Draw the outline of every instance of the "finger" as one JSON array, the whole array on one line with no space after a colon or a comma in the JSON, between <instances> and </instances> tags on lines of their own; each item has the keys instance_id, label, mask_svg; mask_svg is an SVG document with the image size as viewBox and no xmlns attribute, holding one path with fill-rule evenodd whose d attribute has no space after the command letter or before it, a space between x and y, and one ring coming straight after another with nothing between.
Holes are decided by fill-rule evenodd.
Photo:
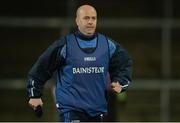
<instances>
[{"instance_id":1,"label":"finger","mask_svg":"<svg viewBox=\"0 0 180 123\"><path fill-rule=\"evenodd\" d=\"M36 108L37 107L31 104L28 105L33 109L34 109Z\"/></svg>"},{"instance_id":2,"label":"finger","mask_svg":"<svg viewBox=\"0 0 180 123\"><path fill-rule=\"evenodd\" d=\"M112 84L111 82L111 85L113 88L119 85L118 84L117 82L113 82Z\"/></svg>"},{"instance_id":3,"label":"finger","mask_svg":"<svg viewBox=\"0 0 180 123\"><path fill-rule=\"evenodd\" d=\"M111 82L111 87L114 88L114 84L112 83Z\"/></svg>"},{"instance_id":4,"label":"finger","mask_svg":"<svg viewBox=\"0 0 180 123\"><path fill-rule=\"evenodd\" d=\"M110 84L112 85L110 86L115 86L117 84L114 82Z\"/></svg>"},{"instance_id":5,"label":"finger","mask_svg":"<svg viewBox=\"0 0 180 123\"><path fill-rule=\"evenodd\" d=\"M120 89L118 88L113 88L113 90L114 92L119 93L120 91Z\"/></svg>"}]
</instances>

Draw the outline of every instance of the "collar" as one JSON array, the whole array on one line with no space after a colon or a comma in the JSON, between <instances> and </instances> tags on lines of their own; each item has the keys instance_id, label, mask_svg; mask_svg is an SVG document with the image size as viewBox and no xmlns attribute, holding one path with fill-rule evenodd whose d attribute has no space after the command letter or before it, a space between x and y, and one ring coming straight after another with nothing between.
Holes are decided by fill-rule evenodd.
<instances>
[{"instance_id":1,"label":"collar","mask_svg":"<svg viewBox=\"0 0 180 123\"><path fill-rule=\"evenodd\" d=\"M87 40L88 41L94 39L96 36L97 38L97 33L95 33L91 36L87 36L82 33L77 29L75 32L75 35L79 38L83 40Z\"/></svg>"}]
</instances>

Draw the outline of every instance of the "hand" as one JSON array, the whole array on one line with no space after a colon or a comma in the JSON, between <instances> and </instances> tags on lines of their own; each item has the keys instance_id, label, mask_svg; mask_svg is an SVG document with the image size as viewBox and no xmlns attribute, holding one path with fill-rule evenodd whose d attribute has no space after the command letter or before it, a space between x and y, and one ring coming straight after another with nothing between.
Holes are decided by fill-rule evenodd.
<instances>
[{"instance_id":1,"label":"hand","mask_svg":"<svg viewBox=\"0 0 180 123\"><path fill-rule=\"evenodd\" d=\"M116 93L120 93L122 89L122 86L118 83L120 82L112 82L111 84L112 90L116 92Z\"/></svg>"},{"instance_id":2,"label":"hand","mask_svg":"<svg viewBox=\"0 0 180 123\"><path fill-rule=\"evenodd\" d=\"M30 98L29 102L29 106L33 108L35 110L37 106L40 106L38 105L42 106L43 104L42 99L40 98Z\"/></svg>"}]
</instances>

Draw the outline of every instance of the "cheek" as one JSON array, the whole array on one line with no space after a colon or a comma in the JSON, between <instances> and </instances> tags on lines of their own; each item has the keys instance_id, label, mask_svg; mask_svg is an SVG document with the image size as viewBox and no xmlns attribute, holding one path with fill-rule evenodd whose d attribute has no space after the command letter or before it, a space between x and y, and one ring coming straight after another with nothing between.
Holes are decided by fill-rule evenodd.
<instances>
[{"instance_id":1,"label":"cheek","mask_svg":"<svg viewBox=\"0 0 180 123\"><path fill-rule=\"evenodd\" d=\"M97 25L97 21L95 21L94 24Z\"/></svg>"},{"instance_id":2,"label":"cheek","mask_svg":"<svg viewBox=\"0 0 180 123\"><path fill-rule=\"evenodd\" d=\"M79 21L76 21L76 23L79 27Z\"/></svg>"},{"instance_id":3,"label":"cheek","mask_svg":"<svg viewBox=\"0 0 180 123\"><path fill-rule=\"evenodd\" d=\"M85 28L85 26L88 25L84 22L81 22L81 27Z\"/></svg>"},{"instance_id":4,"label":"cheek","mask_svg":"<svg viewBox=\"0 0 180 123\"><path fill-rule=\"evenodd\" d=\"M82 21L78 20L80 21L77 21L77 25L80 26L82 25Z\"/></svg>"}]
</instances>

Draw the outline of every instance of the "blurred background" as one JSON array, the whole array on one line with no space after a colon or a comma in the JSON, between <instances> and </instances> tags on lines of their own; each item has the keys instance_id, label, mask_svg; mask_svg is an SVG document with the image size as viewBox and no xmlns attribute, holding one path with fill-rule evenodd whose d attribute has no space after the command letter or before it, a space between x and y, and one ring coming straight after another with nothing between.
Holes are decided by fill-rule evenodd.
<instances>
[{"instance_id":1,"label":"blurred background","mask_svg":"<svg viewBox=\"0 0 180 123\"><path fill-rule=\"evenodd\" d=\"M105 34L120 43L128 52L134 61L133 68L133 81L127 93L123 93L119 95L111 94L109 96L109 105L110 117L114 119L114 121L144 121L180 121L180 69L180 59L179 55L180 37L180 0L174 0L96 0L53 0L49 1L35 0L29 1L17 0L15 1L5 0L0 2L0 69L0 121L58 121L57 111L56 110L53 97L53 84L55 83L53 79L49 80L45 87L43 99L44 101L44 116L40 119L35 117L32 110L27 105L28 98L26 91L26 75L41 53L55 40L59 37L71 32L75 27L74 20L76 9L80 4L89 4L94 5L98 13L98 31Z\"/></svg>"}]
</instances>

